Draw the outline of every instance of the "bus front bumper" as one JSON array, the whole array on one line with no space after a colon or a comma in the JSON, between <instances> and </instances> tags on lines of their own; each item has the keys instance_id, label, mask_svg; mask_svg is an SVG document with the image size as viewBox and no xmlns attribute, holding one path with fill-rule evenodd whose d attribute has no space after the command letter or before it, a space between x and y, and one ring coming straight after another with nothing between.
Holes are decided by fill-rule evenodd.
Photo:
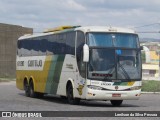
<instances>
[{"instance_id":1,"label":"bus front bumper","mask_svg":"<svg viewBox=\"0 0 160 120\"><path fill-rule=\"evenodd\" d=\"M139 99L141 92L141 90L125 91L112 91L98 90L88 89L86 95L86 99L89 100L135 100Z\"/></svg>"}]
</instances>

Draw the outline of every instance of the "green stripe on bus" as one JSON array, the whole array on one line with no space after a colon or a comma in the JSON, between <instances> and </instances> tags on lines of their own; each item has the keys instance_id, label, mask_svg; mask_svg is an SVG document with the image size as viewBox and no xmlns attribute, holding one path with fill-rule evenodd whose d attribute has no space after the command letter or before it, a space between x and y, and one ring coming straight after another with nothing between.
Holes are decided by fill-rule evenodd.
<instances>
[{"instance_id":1,"label":"green stripe on bus","mask_svg":"<svg viewBox=\"0 0 160 120\"><path fill-rule=\"evenodd\" d=\"M57 92L59 82L61 74L63 64L65 56L66 55L59 55L57 59L57 63L55 67L55 69L53 77L53 84L51 85L51 89L50 93L52 94L56 94Z\"/></svg>"},{"instance_id":2,"label":"green stripe on bus","mask_svg":"<svg viewBox=\"0 0 160 120\"><path fill-rule=\"evenodd\" d=\"M53 77L55 69L55 68L57 61L58 55L54 55L51 59L51 64L49 69L47 81L45 91L45 93L50 93L50 90L52 86L53 82Z\"/></svg>"},{"instance_id":3,"label":"green stripe on bus","mask_svg":"<svg viewBox=\"0 0 160 120\"><path fill-rule=\"evenodd\" d=\"M113 86L114 85L120 85L125 86L129 83L127 82L114 82Z\"/></svg>"}]
</instances>

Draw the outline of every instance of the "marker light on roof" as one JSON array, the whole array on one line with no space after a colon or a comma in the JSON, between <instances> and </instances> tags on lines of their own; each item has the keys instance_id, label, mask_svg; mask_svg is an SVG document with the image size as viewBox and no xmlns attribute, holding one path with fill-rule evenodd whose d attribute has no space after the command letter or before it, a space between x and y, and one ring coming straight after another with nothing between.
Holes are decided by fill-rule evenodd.
<instances>
[{"instance_id":1,"label":"marker light on roof","mask_svg":"<svg viewBox=\"0 0 160 120\"><path fill-rule=\"evenodd\" d=\"M76 28L81 26L61 26L59 27L53 28L45 30L44 33L52 32L61 31L67 29Z\"/></svg>"}]
</instances>

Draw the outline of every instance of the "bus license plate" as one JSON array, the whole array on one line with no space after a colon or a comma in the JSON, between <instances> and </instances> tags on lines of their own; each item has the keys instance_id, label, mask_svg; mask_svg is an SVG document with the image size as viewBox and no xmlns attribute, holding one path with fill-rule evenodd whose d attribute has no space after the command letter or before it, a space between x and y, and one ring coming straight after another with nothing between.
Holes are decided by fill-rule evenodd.
<instances>
[{"instance_id":1,"label":"bus license plate","mask_svg":"<svg viewBox=\"0 0 160 120\"><path fill-rule=\"evenodd\" d=\"M121 97L121 94L112 94L112 97Z\"/></svg>"}]
</instances>

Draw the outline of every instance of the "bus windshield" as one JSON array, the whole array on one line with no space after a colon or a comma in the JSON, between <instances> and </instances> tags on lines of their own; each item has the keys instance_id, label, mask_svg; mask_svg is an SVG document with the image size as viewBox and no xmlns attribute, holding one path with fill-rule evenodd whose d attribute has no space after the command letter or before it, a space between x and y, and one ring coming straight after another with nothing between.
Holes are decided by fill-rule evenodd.
<instances>
[{"instance_id":1,"label":"bus windshield","mask_svg":"<svg viewBox=\"0 0 160 120\"><path fill-rule=\"evenodd\" d=\"M141 79L141 64L140 51L138 50L139 46L139 44L138 35L134 34L124 33L103 33L93 32L87 34L88 41L87 41L90 48L90 60L88 64L88 78L92 79L109 80L134 80Z\"/></svg>"},{"instance_id":2,"label":"bus windshield","mask_svg":"<svg viewBox=\"0 0 160 120\"><path fill-rule=\"evenodd\" d=\"M88 33L88 44L89 46L108 47L122 47L133 48L137 48L139 47L138 40L139 42L138 37L139 36L135 34L121 33L102 33L95 32L91 33Z\"/></svg>"},{"instance_id":3,"label":"bus windshield","mask_svg":"<svg viewBox=\"0 0 160 120\"><path fill-rule=\"evenodd\" d=\"M124 50L114 49L102 49L92 48L94 49L90 49L90 59L88 65L88 78L92 79L108 81L106 80L117 80L115 79L122 80L134 80L141 79L141 67L140 56L140 52L134 49Z\"/></svg>"}]
</instances>

